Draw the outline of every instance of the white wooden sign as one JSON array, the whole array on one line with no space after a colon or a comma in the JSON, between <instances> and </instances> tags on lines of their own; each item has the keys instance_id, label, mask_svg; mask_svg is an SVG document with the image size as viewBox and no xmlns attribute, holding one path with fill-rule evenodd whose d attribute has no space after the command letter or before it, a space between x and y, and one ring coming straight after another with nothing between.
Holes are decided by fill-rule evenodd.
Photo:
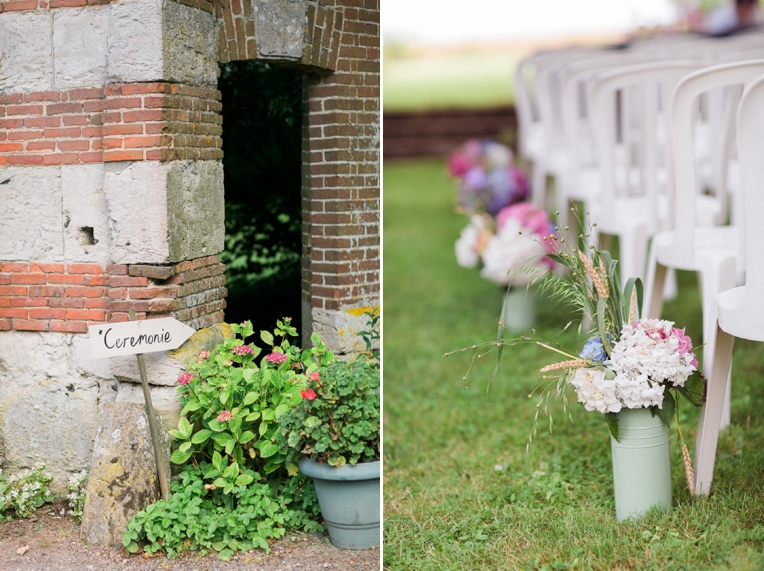
<instances>
[{"instance_id":1,"label":"white wooden sign","mask_svg":"<svg viewBox=\"0 0 764 571\"><path fill-rule=\"evenodd\" d=\"M92 358L105 358L123 355L128 355L171 350L176 349L194 333L194 329L173 318L164 318L93 325L89 326Z\"/></svg>"}]
</instances>

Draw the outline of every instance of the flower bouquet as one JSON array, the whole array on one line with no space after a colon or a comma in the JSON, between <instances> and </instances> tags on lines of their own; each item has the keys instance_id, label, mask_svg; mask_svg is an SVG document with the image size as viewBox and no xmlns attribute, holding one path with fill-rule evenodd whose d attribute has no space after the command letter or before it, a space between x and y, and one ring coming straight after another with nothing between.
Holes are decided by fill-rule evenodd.
<instances>
[{"instance_id":1,"label":"flower bouquet","mask_svg":"<svg viewBox=\"0 0 764 571\"><path fill-rule=\"evenodd\" d=\"M638 318L642 292L641 280L630 278L622 289L618 275L617 264L606 250L598 251L587 243L588 233L573 241L553 235L542 238L553 244L554 252L547 256L568 268L568 278L549 272L539 284L539 291L548 293L553 300L574 305L589 317L594 326L580 352L570 351L552 339L544 338L535 331L516 339L504 339L504 325L500 321L498 341L474 346L476 353L488 346L498 347L499 359L503 346L526 342L535 343L560 355L564 358L541 369L544 381L540 387L536 414L529 440L529 446L537 433L539 411L547 415L549 403L554 400L561 401L564 413L570 418L567 395L571 390L586 410L602 413L611 433L617 516L619 520L643 513L653 506L671 506L671 485L668 458L668 426L675 422L681 442L686 475L690 492L694 491L693 474L688 450L682 438L676 413L679 393L695 406L700 406L704 398L705 382L698 369L690 338L670 321Z\"/></svg>"},{"instance_id":2,"label":"flower bouquet","mask_svg":"<svg viewBox=\"0 0 764 571\"><path fill-rule=\"evenodd\" d=\"M471 139L450 155L447 165L448 173L458 181L458 201L460 208L467 212L484 212L494 217L502 208L524 200L529 196L530 186L527 178L523 172L513 164L512 151L506 146L493 141Z\"/></svg>"}]
</instances>

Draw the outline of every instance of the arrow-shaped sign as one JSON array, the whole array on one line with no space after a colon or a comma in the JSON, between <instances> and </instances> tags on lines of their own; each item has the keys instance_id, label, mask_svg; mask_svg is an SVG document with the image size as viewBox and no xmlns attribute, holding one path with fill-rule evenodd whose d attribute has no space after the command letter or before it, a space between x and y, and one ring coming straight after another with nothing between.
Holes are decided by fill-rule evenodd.
<instances>
[{"instance_id":1,"label":"arrow-shaped sign","mask_svg":"<svg viewBox=\"0 0 764 571\"><path fill-rule=\"evenodd\" d=\"M171 350L176 349L194 333L194 329L174 318L164 318L93 325L89 326L92 358L105 358L123 355L128 355Z\"/></svg>"}]
</instances>

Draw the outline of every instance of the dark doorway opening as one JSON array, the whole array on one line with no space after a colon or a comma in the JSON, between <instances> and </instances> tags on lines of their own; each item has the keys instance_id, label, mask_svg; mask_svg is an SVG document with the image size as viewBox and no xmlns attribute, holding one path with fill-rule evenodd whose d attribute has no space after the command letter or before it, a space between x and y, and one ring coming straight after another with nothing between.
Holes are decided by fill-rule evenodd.
<instances>
[{"instance_id":1,"label":"dark doorway opening","mask_svg":"<svg viewBox=\"0 0 764 571\"><path fill-rule=\"evenodd\" d=\"M228 289L226 322L234 323L251 320L255 330L272 330L278 318L291 317L293 325L300 331L301 293L301 130L302 74L267 63L251 61L240 61L222 65L219 81L224 114L223 137L225 189L226 244L220 260L225 263Z\"/></svg>"}]
</instances>

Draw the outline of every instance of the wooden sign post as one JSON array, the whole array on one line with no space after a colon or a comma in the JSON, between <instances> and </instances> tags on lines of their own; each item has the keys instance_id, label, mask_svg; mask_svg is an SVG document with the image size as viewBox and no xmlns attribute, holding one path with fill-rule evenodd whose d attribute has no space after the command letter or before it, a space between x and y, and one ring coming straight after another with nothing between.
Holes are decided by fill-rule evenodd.
<instances>
[{"instance_id":1,"label":"wooden sign post","mask_svg":"<svg viewBox=\"0 0 764 571\"><path fill-rule=\"evenodd\" d=\"M163 351L176 349L194 333L194 329L172 318L165 318L137 321L134 309L129 309L130 322L104 324L88 326L93 358L106 358L114 356L135 354L137 358L151 436L155 455L155 459L162 497L166 502L169 497L169 476L166 472L149 387L144 357L143 353Z\"/></svg>"}]
</instances>

